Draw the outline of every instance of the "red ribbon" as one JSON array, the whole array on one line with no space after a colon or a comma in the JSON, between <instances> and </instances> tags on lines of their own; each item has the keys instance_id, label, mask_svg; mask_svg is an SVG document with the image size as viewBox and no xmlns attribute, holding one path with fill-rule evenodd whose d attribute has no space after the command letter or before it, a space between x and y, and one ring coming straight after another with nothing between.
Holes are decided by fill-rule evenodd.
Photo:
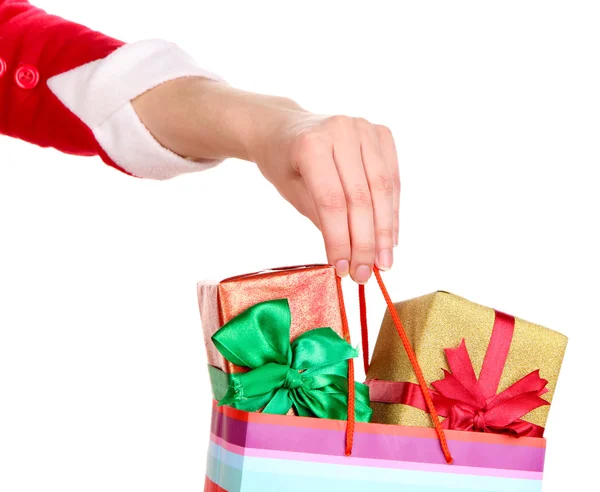
<instances>
[{"instance_id":1,"label":"red ribbon","mask_svg":"<svg viewBox=\"0 0 600 492\"><path fill-rule=\"evenodd\" d=\"M540 396L548 392L547 386L548 382L540 377L538 370L527 375L498 395L498 388L513 337L515 321L513 317L495 310L495 319L492 333L479 378L477 379L464 339L458 348L445 350L450 371L444 370L444 378L433 383L431 393L435 407L440 415L446 418L442 425L446 429L507 434L517 436L542 437L545 428L522 420L524 415L542 406L550 404ZM376 380L368 380L371 402L401 403L426 411L427 407L420 387L413 383Z\"/></svg>"}]
</instances>

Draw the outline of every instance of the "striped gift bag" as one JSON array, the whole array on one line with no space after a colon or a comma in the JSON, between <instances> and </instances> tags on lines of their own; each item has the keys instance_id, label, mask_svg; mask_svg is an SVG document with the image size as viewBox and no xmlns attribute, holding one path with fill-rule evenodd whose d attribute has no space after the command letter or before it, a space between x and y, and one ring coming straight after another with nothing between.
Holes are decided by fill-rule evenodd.
<instances>
[{"instance_id":1,"label":"striped gift bag","mask_svg":"<svg viewBox=\"0 0 600 492\"><path fill-rule=\"evenodd\" d=\"M345 421L245 412L227 407L218 407L215 402L213 409L205 491L250 492L328 492L340 490L347 492L439 492L443 491L540 492L545 451L545 438L514 438L498 434L451 431L444 431L455 462L449 466L442 454L435 429L378 424L356 423L352 456L345 456Z\"/></svg>"},{"instance_id":2,"label":"striped gift bag","mask_svg":"<svg viewBox=\"0 0 600 492\"><path fill-rule=\"evenodd\" d=\"M247 412L213 402L211 431L205 485L205 492L395 492L541 492L546 440L540 437L515 438L508 435L450 430L443 429L421 369L377 268L374 273L418 379L426 406L435 428L410 427L372 423L355 422L354 370L351 358L348 363L348 421ZM368 354L364 286L359 286L364 354ZM342 298L340 298L344 332L348 333L346 317ZM365 369L369 361L365 355Z\"/></svg>"}]
</instances>

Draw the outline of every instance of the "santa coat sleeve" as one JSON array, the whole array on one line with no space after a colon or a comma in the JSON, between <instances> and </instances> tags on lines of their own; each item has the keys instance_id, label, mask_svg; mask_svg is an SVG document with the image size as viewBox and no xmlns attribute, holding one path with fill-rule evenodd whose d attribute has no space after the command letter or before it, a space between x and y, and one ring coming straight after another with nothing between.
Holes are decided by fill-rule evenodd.
<instances>
[{"instance_id":1,"label":"santa coat sleeve","mask_svg":"<svg viewBox=\"0 0 600 492\"><path fill-rule=\"evenodd\" d=\"M195 162L177 155L159 144L139 119L130 102L136 97L163 82L182 77L199 76L221 81L218 76L198 67L192 58L175 44L161 40L149 40L127 44L80 25L46 13L24 0L0 0L0 133L44 147L52 147L66 153L87 156L99 155L106 164L132 176L154 179L166 179L185 173L202 170L216 165L219 161Z\"/></svg>"}]
</instances>

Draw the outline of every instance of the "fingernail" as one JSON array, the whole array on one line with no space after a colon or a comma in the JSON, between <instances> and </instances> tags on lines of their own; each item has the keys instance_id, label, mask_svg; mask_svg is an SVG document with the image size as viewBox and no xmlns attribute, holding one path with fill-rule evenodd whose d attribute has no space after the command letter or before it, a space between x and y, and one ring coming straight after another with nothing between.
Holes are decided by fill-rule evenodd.
<instances>
[{"instance_id":1,"label":"fingernail","mask_svg":"<svg viewBox=\"0 0 600 492\"><path fill-rule=\"evenodd\" d=\"M377 266L382 270L388 270L392 267L393 259L392 250L388 249L384 249L378 253L377 260Z\"/></svg>"},{"instance_id":2,"label":"fingernail","mask_svg":"<svg viewBox=\"0 0 600 492\"><path fill-rule=\"evenodd\" d=\"M371 269L372 268L367 265L359 265L356 269L355 273L354 278L355 281L362 284L367 282L371 274Z\"/></svg>"},{"instance_id":3,"label":"fingernail","mask_svg":"<svg viewBox=\"0 0 600 492\"><path fill-rule=\"evenodd\" d=\"M349 264L348 260L338 260L335 265L336 271L338 276L342 277L342 278L348 275L349 271Z\"/></svg>"}]
</instances>

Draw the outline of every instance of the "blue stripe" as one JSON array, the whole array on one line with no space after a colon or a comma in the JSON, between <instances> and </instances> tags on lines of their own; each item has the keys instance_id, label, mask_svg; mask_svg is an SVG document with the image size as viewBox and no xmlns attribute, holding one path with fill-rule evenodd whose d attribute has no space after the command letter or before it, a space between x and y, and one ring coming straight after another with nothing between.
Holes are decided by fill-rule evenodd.
<instances>
[{"instance_id":1,"label":"blue stripe","mask_svg":"<svg viewBox=\"0 0 600 492\"><path fill-rule=\"evenodd\" d=\"M211 440L207 461L207 469L206 474L208 478L229 492L242 492L242 469L243 456L235 455L216 445ZM231 466L230 462L234 462L236 466Z\"/></svg>"}]
</instances>

